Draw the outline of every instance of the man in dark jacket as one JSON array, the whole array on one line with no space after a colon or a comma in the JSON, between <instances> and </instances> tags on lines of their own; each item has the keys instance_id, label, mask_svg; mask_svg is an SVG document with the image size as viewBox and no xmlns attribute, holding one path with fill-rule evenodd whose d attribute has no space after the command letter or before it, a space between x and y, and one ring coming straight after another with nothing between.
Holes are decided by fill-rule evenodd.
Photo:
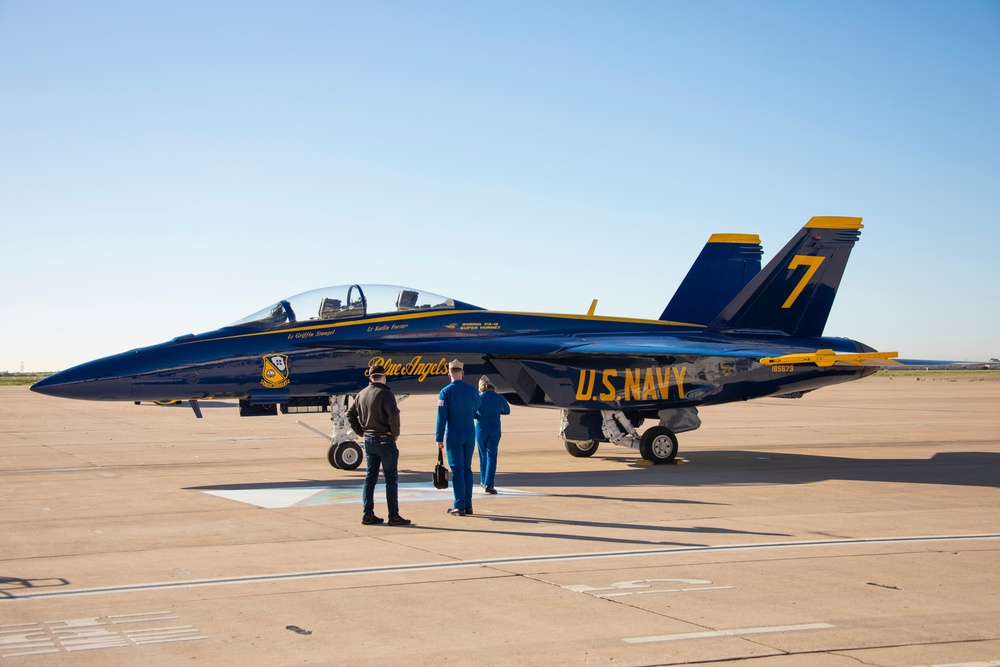
<instances>
[{"instance_id":1,"label":"man in dark jacket","mask_svg":"<svg viewBox=\"0 0 1000 667\"><path fill-rule=\"evenodd\" d=\"M354 432L364 436L366 459L366 475L364 487L362 524L367 525L381 524L385 521L374 514L374 490L381 466L385 477L386 497L389 514L388 524L395 526L410 525L410 521L399 516L398 497L398 450L396 443L400 430L399 410L393 393L386 385L385 368L379 364L369 368L369 385L358 394L347 413L348 420Z\"/></svg>"}]
</instances>

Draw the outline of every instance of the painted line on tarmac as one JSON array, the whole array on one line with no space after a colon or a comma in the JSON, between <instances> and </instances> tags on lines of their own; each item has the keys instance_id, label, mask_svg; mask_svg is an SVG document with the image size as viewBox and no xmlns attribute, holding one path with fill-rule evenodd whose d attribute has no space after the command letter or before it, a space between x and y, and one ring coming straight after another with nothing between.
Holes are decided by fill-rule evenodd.
<instances>
[{"instance_id":1,"label":"painted line on tarmac","mask_svg":"<svg viewBox=\"0 0 1000 667\"><path fill-rule=\"evenodd\" d=\"M523 564L660 556L770 550L779 549L824 548L838 547L994 540L1000 539L1000 533L988 534L909 536L734 544L726 545L669 547L613 551L493 558L351 568L183 581L172 581L67 590L58 590L17 593L18 588L10 587L11 581L7 581L8 586L0 586L0 604L7 600L49 599L93 595L122 594L188 588L253 584L321 578L445 570L476 567L507 566ZM25 581L20 588L30 589L30 582Z\"/></svg>"},{"instance_id":2,"label":"painted line on tarmac","mask_svg":"<svg viewBox=\"0 0 1000 667\"><path fill-rule=\"evenodd\" d=\"M727 630L709 631L629 638L625 638L621 641L632 644L675 641L692 639L711 638L771 633L825 629L833 628L836 626L826 623L814 623L810 624L742 628Z\"/></svg>"}]
</instances>

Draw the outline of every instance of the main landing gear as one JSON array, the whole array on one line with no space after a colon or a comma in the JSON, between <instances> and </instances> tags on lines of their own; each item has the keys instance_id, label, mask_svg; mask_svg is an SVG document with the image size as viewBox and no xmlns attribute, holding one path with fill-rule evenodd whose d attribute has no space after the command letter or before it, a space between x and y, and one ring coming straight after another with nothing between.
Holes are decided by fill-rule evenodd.
<instances>
[{"instance_id":1,"label":"main landing gear","mask_svg":"<svg viewBox=\"0 0 1000 667\"><path fill-rule=\"evenodd\" d=\"M642 458L651 461L655 464L669 463L675 460L678 450L678 442L675 434L669 429L663 426L653 426L642 434L639 445L639 450Z\"/></svg>"},{"instance_id":2,"label":"main landing gear","mask_svg":"<svg viewBox=\"0 0 1000 667\"><path fill-rule=\"evenodd\" d=\"M616 445L639 449L641 457L655 464L663 464L671 462L676 458L678 448L676 436L670 429L662 425L650 427L640 436L636 428L628 417L621 411L601 411L602 421L602 431L608 441Z\"/></svg>"},{"instance_id":3,"label":"main landing gear","mask_svg":"<svg viewBox=\"0 0 1000 667\"><path fill-rule=\"evenodd\" d=\"M697 429L701 424L695 408L664 409L657 413L660 423L649 428L640 435L636 426L641 426L643 418L633 414L639 423L635 425L629 415L622 411L564 411L560 432L568 453L572 456L580 458L592 456L597 450L600 443L604 442L639 450L641 457L655 464L665 464L673 462L677 458L678 448L676 433Z\"/></svg>"},{"instance_id":4,"label":"main landing gear","mask_svg":"<svg viewBox=\"0 0 1000 667\"><path fill-rule=\"evenodd\" d=\"M598 443L592 440L582 441L563 440L568 453L574 457L580 458L592 456L598 450Z\"/></svg>"},{"instance_id":5,"label":"main landing gear","mask_svg":"<svg viewBox=\"0 0 1000 667\"><path fill-rule=\"evenodd\" d=\"M330 439L331 445L326 458L332 467L345 470L356 470L364 460L363 450L356 440L356 435L350 427L347 417L348 396L330 396L330 407L333 432Z\"/></svg>"}]
</instances>

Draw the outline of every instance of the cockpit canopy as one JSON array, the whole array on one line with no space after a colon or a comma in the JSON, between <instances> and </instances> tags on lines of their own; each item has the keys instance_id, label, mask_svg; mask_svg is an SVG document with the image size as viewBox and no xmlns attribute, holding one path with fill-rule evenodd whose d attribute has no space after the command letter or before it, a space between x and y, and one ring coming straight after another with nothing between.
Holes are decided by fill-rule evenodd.
<instances>
[{"instance_id":1,"label":"cockpit canopy","mask_svg":"<svg viewBox=\"0 0 1000 667\"><path fill-rule=\"evenodd\" d=\"M235 322L229 326L259 328L267 328L289 323L300 323L350 319L412 311L439 310L481 310L481 308L443 296L410 288L388 285L362 285L354 284L320 288L285 299Z\"/></svg>"}]
</instances>

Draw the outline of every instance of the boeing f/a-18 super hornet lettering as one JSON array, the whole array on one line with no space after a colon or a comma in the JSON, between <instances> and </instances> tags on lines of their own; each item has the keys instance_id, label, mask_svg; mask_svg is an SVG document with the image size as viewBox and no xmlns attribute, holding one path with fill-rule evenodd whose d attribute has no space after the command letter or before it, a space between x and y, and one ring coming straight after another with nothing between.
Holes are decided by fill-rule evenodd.
<instances>
[{"instance_id":1,"label":"boeing f/a-18 super hornet lettering","mask_svg":"<svg viewBox=\"0 0 1000 667\"><path fill-rule=\"evenodd\" d=\"M188 401L200 417L198 399L239 399L241 415L330 411L334 425L327 459L338 468L355 469L363 454L345 420L347 400L367 384L369 367L382 364L396 393L435 394L447 383L447 362L461 359L470 378L485 375L515 404L561 410L561 437L572 456L590 457L603 441L638 449L643 457L657 464L673 461L678 451L676 434L699 428L698 407L769 396L795 397L824 386L860 379L895 362L896 352L879 352L857 341L822 334L850 253L861 232L861 218L813 217L761 271L761 247L757 235L713 234L658 321L597 316L594 302L586 314L539 314L487 310L461 301L412 289L381 285L354 285L316 290L286 299L221 329L99 359L54 374L33 385L32 390L59 397L96 400ZM646 420L655 422L642 433L637 430Z\"/></svg>"}]
</instances>

